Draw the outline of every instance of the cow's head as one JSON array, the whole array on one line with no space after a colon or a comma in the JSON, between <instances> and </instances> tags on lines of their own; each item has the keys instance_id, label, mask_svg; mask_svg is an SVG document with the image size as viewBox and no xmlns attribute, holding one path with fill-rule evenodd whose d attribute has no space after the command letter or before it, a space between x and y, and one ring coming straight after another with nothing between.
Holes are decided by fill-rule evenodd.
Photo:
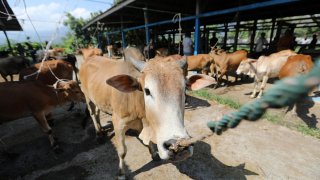
<instances>
[{"instance_id":1,"label":"cow's head","mask_svg":"<svg viewBox=\"0 0 320 180\"><path fill-rule=\"evenodd\" d=\"M253 65L251 64L256 62L256 60L255 59L251 59L249 58L247 59L246 59L242 61L241 62L236 71L236 72L238 75L242 74L251 76L251 77L255 74L251 71L253 71L252 68Z\"/></svg>"},{"instance_id":2,"label":"cow's head","mask_svg":"<svg viewBox=\"0 0 320 180\"><path fill-rule=\"evenodd\" d=\"M192 155L193 151L193 147L192 146L180 148L180 151L172 151L172 146L177 146L177 140L190 138L184 126L185 87L192 89L199 89L214 83L214 79L207 76L199 75L194 75L187 79L184 77L182 68L186 63L186 58L178 61L173 61L166 59L159 59L155 61L151 61L145 62L128 57L126 58L142 73L138 79L128 75L121 75L115 76L107 80L107 83L117 89L123 92L132 92L136 90L141 90L144 94L144 98L146 117L143 121L143 129L139 136L143 143L147 145L151 142L156 143L159 151L159 155L161 159L165 160L169 159L173 161L177 161L182 160Z\"/></svg>"},{"instance_id":3,"label":"cow's head","mask_svg":"<svg viewBox=\"0 0 320 180\"><path fill-rule=\"evenodd\" d=\"M68 80L64 81L58 81L53 85L55 89L62 93L65 100L70 101L76 101L85 102L85 98L83 93L80 88L77 82L72 80Z\"/></svg>"}]
</instances>

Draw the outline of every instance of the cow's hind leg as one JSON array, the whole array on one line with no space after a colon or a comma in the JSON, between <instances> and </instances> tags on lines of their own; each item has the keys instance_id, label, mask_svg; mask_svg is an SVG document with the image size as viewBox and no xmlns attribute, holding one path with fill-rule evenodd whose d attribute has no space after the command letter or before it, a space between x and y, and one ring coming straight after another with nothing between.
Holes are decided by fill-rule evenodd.
<instances>
[{"instance_id":1,"label":"cow's hind leg","mask_svg":"<svg viewBox=\"0 0 320 180\"><path fill-rule=\"evenodd\" d=\"M62 151L61 150L58 145L52 133L52 130L48 124L46 119L45 117L45 113L43 112L39 112L37 113L33 113L34 118L35 118L41 127L43 131L47 134L50 142L50 144L54 151L58 153Z\"/></svg>"},{"instance_id":2,"label":"cow's hind leg","mask_svg":"<svg viewBox=\"0 0 320 180\"><path fill-rule=\"evenodd\" d=\"M102 143L103 138L103 134L100 121L100 110L96 107L94 103L93 103L88 99L86 97L87 107L88 109L91 117L93 121L95 128L98 142L101 142Z\"/></svg>"},{"instance_id":3,"label":"cow's hind leg","mask_svg":"<svg viewBox=\"0 0 320 180\"><path fill-rule=\"evenodd\" d=\"M6 75L1 74L1 75L6 82L8 82L8 78L7 80Z\"/></svg>"},{"instance_id":4,"label":"cow's hind leg","mask_svg":"<svg viewBox=\"0 0 320 180\"><path fill-rule=\"evenodd\" d=\"M116 117L116 115L112 115L112 121L114 125L115 137L115 142L118 155L119 159L119 168L118 179L126 179L126 178L125 174L126 170L124 159L126 155L127 151L127 149L125 143L125 131L126 133L125 125L121 118Z\"/></svg>"}]
</instances>

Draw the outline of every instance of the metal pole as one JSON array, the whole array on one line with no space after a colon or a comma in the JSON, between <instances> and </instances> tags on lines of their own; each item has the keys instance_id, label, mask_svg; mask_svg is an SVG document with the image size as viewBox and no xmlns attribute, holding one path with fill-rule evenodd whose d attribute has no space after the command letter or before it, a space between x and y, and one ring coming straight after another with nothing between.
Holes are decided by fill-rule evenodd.
<instances>
[{"instance_id":1,"label":"metal pole","mask_svg":"<svg viewBox=\"0 0 320 180\"><path fill-rule=\"evenodd\" d=\"M5 35L9 48L12 54L13 54L13 50L9 39L5 30L1 28Z\"/></svg>"},{"instance_id":2,"label":"metal pole","mask_svg":"<svg viewBox=\"0 0 320 180\"><path fill-rule=\"evenodd\" d=\"M234 41L234 47L233 48L235 52L237 50L238 40L239 31L240 25L240 21L238 20L237 19L236 30Z\"/></svg>"},{"instance_id":3,"label":"metal pole","mask_svg":"<svg viewBox=\"0 0 320 180\"><path fill-rule=\"evenodd\" d=\"M274 31L275 26L276 18L272 18L272 25L270 37L269 43L271 43L273 39Z\"/></svg>"},{"instance_id":4,"label":"metal pole","mask_svg":"<svg viewBox=\"0 0 320 180\"><path fill-rule=\"evenodd\" d=\"M195 44L194 51L194 55L197 55L199 51L200 35L200 23L198 15L200 14L200 0L197 0L196 3L196 12L195 25L195 29L194 40Z\"/></svg>"},{"instance_id":5,"label":"metal pole","mask_svg":"<svg viewBox=\"0 0 320 180\"><path fill-rule=\"evenodd\" d=\"M126 47L125 34L125 32L123 31L121 31L122 39L122 46L124 50Z\"/></svg>"},{"instance_id":6,"label":"metal pole","mask_svg":"<svg viewBox=\"0 0 320 180\"><path fill-rule=\"evenodd\" d=\"M107 40L108 45L110 45L110 38L108 33L106 34Z\"/></svg>"},{"instance_id":7,"label":"metal pole","mask_svg":"<svg viewBox=\"0 0 320 180\"><path fill-rule=\"evenodd\" d=\"M226 51L227 47L227 41L228 27L228 23L227 22L223 25L225 25L224 33L225 31L224 38L223 45Z\"/></svg>"},{"instance_id":8,"label":"metal pole","mask_svg":"<svg viewBox=\"0 0 320 180\"><path fill-rule=\"evenodd\" d=\"M257 20L254 20L254 22L251 36L250 43L250 52L254 51L253 50L253 49L255 42L254 42L256 34L257 24Z\"/></svg>"},{"instance_id":9,"label":"metal pole","mask_svg":"<svg viewBox=\"0 0 320 180\"><path fill-rule=\"evenodd\" d=\"M149 27L147 26L148 22L148 15L147 8L143 8L144 15L145 27L146 39L146 43L147 47L150 41L150 36Z\"/></svg>"}]
</instances>

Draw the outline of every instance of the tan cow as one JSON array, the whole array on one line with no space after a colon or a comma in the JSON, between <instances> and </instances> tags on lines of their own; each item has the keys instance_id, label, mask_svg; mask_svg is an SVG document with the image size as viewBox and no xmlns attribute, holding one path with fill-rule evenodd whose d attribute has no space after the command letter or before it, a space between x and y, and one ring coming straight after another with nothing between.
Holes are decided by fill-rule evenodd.
<instances>
[{"instance_id":1,"label":"tan cow","mask_svg":"<svg viewBox=\"0 0 320 180\"><path fill-rule=\"evenodd\" d=\"M201 71L202 74L204 74L208 75L210 67L211 64L215 62L214 61L212 57L208 54L199 54L197 55L187 56L188 71L194 70L199 71Z\"/></svg>"},{"instance_id":2,"label":"tan cow","mask_svg":"<svg viewBox=\"0 0 320 180\"><path fill-rule=\"evenodd\" d=\"M214 62L215 62L214 67L210 67L212 68L216 76L217 83L215 87L218 87L221 82L223 76L226 75L228 82L228 77L227 72L231 72L232 73L236 71L240 63L247 58L247 54L248 54L246 50L238 50L232 53L227 53L226 51L219 49L214 48L210 51L209 55L213 58ZM238 77L236 75L235 80L236 83Z\"/></svg>"},{"instance_id":3,"label":"tan cow","mask_svg":"<svg viewBox=\"0 0 320 180\"><path fill-rule=\"evenodd\" d=\"M57 151L58 146L55 141L50 127L47 122L46 115L50 111L57 106L62 105L69 101L84 101L84 97L76 81L72 81L62 82L58 82L53 86L49 86L42 83L38 81L25 81L21 82L10 82L0 83L0 124L6 122L18 119L24 117L32 115L37 121L41 127L44 132L48 134L51 146Z\"/></svg>"},{"instance_id":4,"label":"tan cow","mask_svg":"<svg viewBox=\"0 0 320 180\"><path fill-rule=\"evenodd\" d=\"M296 53L290 50L286 50L275 53L274 53L269 56L260 56L258 60L249 59L242 61L237 70L237 74L243 74L248 75L252 77L254 77L254 89L250 97L255 98L257 92L259 91L258 97L259 99L262 95L263 91L269 78L274 78L279 76L279 74L280 70L287 61L288 57L292 55L296 55ZM258 89L258 85L260 81L261 82L260 89Z\"/></svg>"},{"instance_id":5,"label":"tan cow","mask_svg":"<svg viewBox=\"0 0 320 180\"><path fill-rule=\"evenodd\" d=\"M112 114L112 122L114 127L116 142L116 146L119 158L119 178L125 177L125 170L124 159L127 152L127 148L125 144L125 132L129 129L133 129L139 132L139 137L145 145L156 143L158 149L160 158L164 160L169 159L173 161L177 161L182 160L192 155L192 147L181 147L176 142L180 139L188 139L189 135L184 127L184 113L185 91L186 86L192 89L199 89L214 82L214 78L202 80L202 76L194 76L186 81L181 68L186 62L185 60L180 61L162 60L150 61L146 62L132 58L130 54L130 48L127 48L125 52L126 61L118 61L110 59L106 61L104 57L94 57L84 63L80 69L80 78L82 91L84 92L91 116L93 120L98 135L101 134L101 128L99 116L100 111ZM180 147L178 151L172 151L172 146Z\"/></svg>"},{"instance_id":6,"label":"tan cow","mask_svg":"<svg viewBox=\"0 0 320 180\"><path fill-rule=\"evenodd\" d=\"M97 48L89 47L90 48L86 48L78 49L76 53L78 54L82 54L83 55L83 59L86 60L90 57L95 56L103 56L103 53L101 49Z\"/></svg>"}]
</instances>

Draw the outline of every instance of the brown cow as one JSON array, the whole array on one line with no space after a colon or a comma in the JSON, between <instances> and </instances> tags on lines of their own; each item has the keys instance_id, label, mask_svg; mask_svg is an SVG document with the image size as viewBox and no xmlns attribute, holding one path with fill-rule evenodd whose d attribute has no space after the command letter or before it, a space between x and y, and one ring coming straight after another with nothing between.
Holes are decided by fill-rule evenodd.
<instances>
[{"instance_id":1,"label":"brown cow","mask_svg":"<svg viewBox=\"0 0 320 180\"><path fill-rule=\"evenodd\" d=\"M31 115L35 118L41 127L44 132L48 134L51 146L57 151L58 146L55 141L50 127L47 122L46 115L49 112L55 107L59 105L62 105L69 101L84 101L84 97L76 81L69 81L65 82L61 81L52 86L46 85L38 81L24 81L22 82L10 82L0 83L0 124L6 122Z\"/></svg>"},{"instance_id":2,"label":"brown cow","mask_svg":"<svg viewBox=\"0 0 320 180\"><path fill-rule=\"evenodd\" d=\"M71 64L65 61L61 60L47 60L49 61L44 61L43 66L40 71L39 74L35 73L40 69L42 63L38 63L34 64L34 66L27 68L23 70L19 73L19 80L36 80L36 79L44 83L44 84L51 85L55 83L58 79L57 78L61 79L65 79L72 80L73 70L73 68Z\"/></svg>"},{"instance_id":3,"label":"brown cow","mask_svg":"<svg viewBox=\"0 0 320 180\"><path fill-rule=\"evenodd\" d=\"M279 74L279 78L282 79L287 77L291 77L308 73L312 68L313 68L314 64L310 55L305 55L299 54L297 55L289 56L287 61L280 70ZM295 114L298 106L296 105L299 103L295 103L297 104L293 106L292 112Z\"/></svg>"},{"instance_id":4,"label":"brown cow","mask_svg":"<svg viewBox=\"0 0 320 180\"><path fill-rule=\"evenodd\" d=\"M307 73L308 72L313 68L314 64L310 55L305 55L299 54L297 55L289 56L287 61L280 70L279 74L279 78L281 79L286 77L290 77Z\"/></svg>"},{"instance_id":5,"label":"brown cow","mask_svg":"<svg viewBox=\"0 0 320 180\"><path fill-rule=\"evenodd\" d=\"M213 58L208 54L199 54L197 55L187 56L188 71L194 70L199 71L201 71L202 74L204 74L208 75L210 67L211 64L214 63Z\"/></svg>"},{"instance_id":6,"label":"brown cow","mask_svg":"<svg viewBox=\"0 0 320 180\"><path fill-rule=\"evenodd\" d=\"M245 50L238 50L232 53L228 53L222 50L217 49L213 48L210 52L209 55L213 57L215 64L214 68L214 72L216 75L217 83L215 87L219 87L218 86L221 81L223 76L226 75L228 80L227 72L235 73L238 67L242 60L246 59L247 57L248 52ZM235 82L237 81L237 77L236 75ZM220 75L218 75L218 70L220 73Z\"/></svg>"},{"instance_id":7,"label":"brown cow","mask_svg":"<svg viewBox=\"0 0 320 180\"><path fill-rule=\"evenodd\" d=\"M184 127L184 118L185 86L198 89L215 82L213 78L203 80L201 76L194 76L186 81L181 68L186 62L185 60L180 61L162 60L150 61L146 62L132 58L130 55L130 48L127 48L125 52L126 61L118 61L101 57L93 57L88 61L84 62L81 67L79 76L81 83L81 88L85 95L87 104L97 132L97 134L101 134L101 128L99 116L100 110L107 113L112 114L112 122L114 127L116 142L116 146L119 159L119 178L125 177L125 170L124 159L127 152L127 148L125 144L125 132L129 129L133 129L139 132L139 137L144 144L148 145L153 143L157 144L160 158L165 160L170 159L174 161L182 160L192 155L192 146L182 147L176 142L179 139L188 139L189 135ZM178 151L172 152L172 146L181 147Z\"/></svg>"}]
</instances>

